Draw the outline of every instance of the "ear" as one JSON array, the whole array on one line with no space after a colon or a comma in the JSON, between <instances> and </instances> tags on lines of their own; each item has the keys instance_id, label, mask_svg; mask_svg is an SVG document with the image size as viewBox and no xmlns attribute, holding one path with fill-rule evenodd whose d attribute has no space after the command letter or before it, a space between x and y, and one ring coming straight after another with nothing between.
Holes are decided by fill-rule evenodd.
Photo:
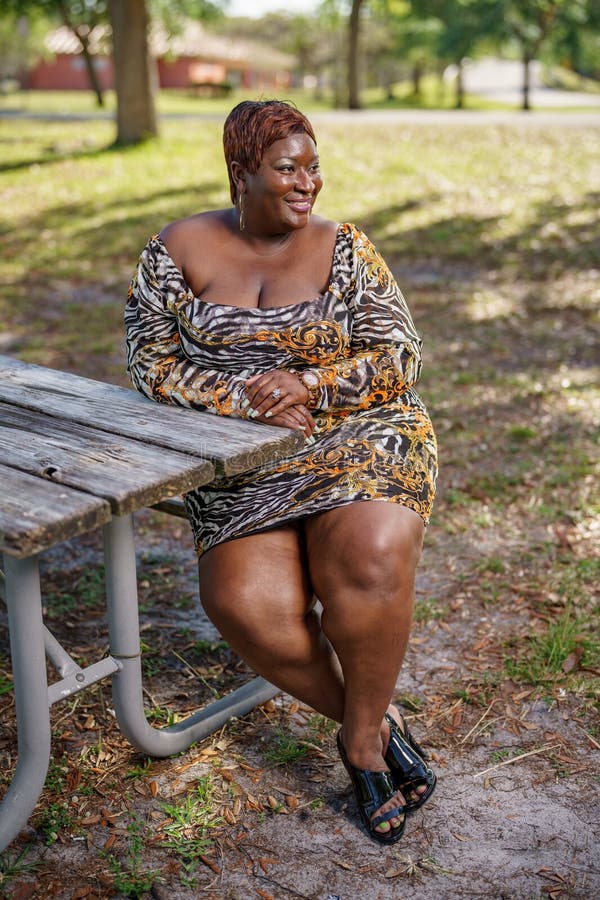
<instances>
[{"instance_id":1,"label":"ear","mask_svg":"<svg viewBox=\"0 0 600 900\"><path fill-rule=\"evenodd\" d=\"M246 172L243 166L235 160L231 162L230 167L231 176L235 185L237 194L241 194L246 192Z\"/></svg>"}]
</instances>

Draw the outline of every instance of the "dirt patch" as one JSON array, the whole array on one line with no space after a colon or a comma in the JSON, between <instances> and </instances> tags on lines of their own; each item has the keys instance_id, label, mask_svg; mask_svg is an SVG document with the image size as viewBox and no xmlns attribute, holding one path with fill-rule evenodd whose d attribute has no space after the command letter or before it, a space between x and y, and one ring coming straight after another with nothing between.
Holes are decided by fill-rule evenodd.
<instances>
[{"instance_id":1,"label":"dirt patch","mask_svg":"<svg viewBox=\"0 0 600 900\"><path fill-rule=\"evenodd\" d=\"M111 716L109 689L98 687L53 712L54 762L48 787L29 828L5 856L14 860L20 849L28 848L24 862L38 864L35 872L10 878L4 897L98 898L118 895L119 873L137 896L164 898L310 898L485 897L592 897L600 889L598 746L578 697L550 686L544 696L536 687L498 678L506 640L532 627L532 606L515 592L509 607L486 608L474 595L456 590L456 559L471 557L463 540L430 535L419 579L417 623L397 691L416 734L428 747L440 779L432 801L409 820L404 841L389 850L372 843L360 829L346 775L336 755L332 728L284 695L173 760L151 761L142 758L120 737ZM235 684L245 673L198 611L193 557L184 525L149 512L138 517L142 617L149 707L160 710L164 705L183 713L216 684ZM63 605L50 616L54 630L67 642L70 631L81 654L105 640L106 625L89 580L102 561L93 535L47 555L44 566L49 602ZM165 805L189 796L204 777L212 781L211 807L222 819L205 830L212 844L192 862L164 847ZM275 740L281 735L293 736L301 753L295 763L280 764ZM65 597L74 572L88 573L88 589L70 609ZM66 797L68 818L51 836L46 813ZM208 644L202 667L191 652L200 641ZM144 841L139 859L132 850L138 825ZM10 757L14 733L10 727L1 744ZM153 872L147 892L139 890L142 872ZM204 683L200 684L182 661L193 662ZM199 831L190 826L190 844Z\"/></svg>"}]
</instances>

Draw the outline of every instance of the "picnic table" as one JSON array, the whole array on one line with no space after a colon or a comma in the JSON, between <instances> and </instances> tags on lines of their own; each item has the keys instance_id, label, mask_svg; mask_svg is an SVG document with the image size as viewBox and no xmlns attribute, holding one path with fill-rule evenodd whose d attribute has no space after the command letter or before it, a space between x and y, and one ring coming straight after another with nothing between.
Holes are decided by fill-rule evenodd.
<instances>
[{"instance_id":1,"label":"picnic table","mask_svg":"<svg viewBox=\"0 0 600 900\"><path fill-rule=\"evenodd\" d=\"M293 451L304 441L298 432L155 403L128 389L0 356L0 549L3 553L18 740L18 760L14 777L0 805L0 851L7 846L26 823L41 794L49 765L51 748L50 706L111 675L115 715L122 733L138 750L153 756L167 756L183 750L212 733L233 716L239 716L273 696L277 688L258 677L183 720L161 730L150 725L144 714L133 517L135 510L164 503L185 492L210 482L217 473L236 474ZM80 667L44 625L38 555L59 543L98 528L103 528L109 654L87 667ZM60 679L48 685L46 657L57 670Z\"/></svg>"}]
</instances>

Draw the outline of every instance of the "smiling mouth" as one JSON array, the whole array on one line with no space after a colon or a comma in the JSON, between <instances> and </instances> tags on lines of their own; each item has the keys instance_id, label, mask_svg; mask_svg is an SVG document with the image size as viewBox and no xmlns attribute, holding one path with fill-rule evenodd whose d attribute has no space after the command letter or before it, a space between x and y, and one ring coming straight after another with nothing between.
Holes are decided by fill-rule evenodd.
<instances>
[{"instance_id":1,"label":"smiling mouth","mask_svg":"<svg viewBox=\"0 0 600 900\"><path fill-rule=\"evenodd\" d=\"M305 211L309 210L312 206L313 199L312 197L309 199L303 199L299 200L287 201L290 207L299 211Z\"/></svg>"}]
</instances>

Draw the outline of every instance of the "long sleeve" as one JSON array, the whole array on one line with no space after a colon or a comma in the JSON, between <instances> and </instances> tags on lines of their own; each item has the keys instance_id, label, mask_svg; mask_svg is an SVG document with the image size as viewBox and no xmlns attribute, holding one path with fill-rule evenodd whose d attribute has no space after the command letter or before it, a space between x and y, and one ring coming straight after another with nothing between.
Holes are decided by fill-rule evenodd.
<instances>
[{"instance_id":1,"label":"long sleeve","mask_svg":"<svg viewBox=\"0 0 600 900\"><path fill-rule=\"evenodd\" d=\"M366 235L353 226L348 226L352 242L352 271L351 286L344 298L353 318L352 336L349 355L340 361L328 366L308 368L302 371L313 374L315 386L309 406L315 409L326 409L333 406L350 406L356 408L365 408L384 403L400 395L418 380L421 367L421 342L402 294L385 262Z\"/></svg>"},{"instance_id":2,"label":"long sleeve","mask_svg":"<svg viewBox=\"0 0 600 900\"><path fill-rule=\"evenodd\" d=\"M190 299L190 292L182 289L181 278L166 255L162 243L153 237L148 243L141 254L137 270L129 289L125 313L126 342L128 369L133 385L145 395L157 401L213 412L217 414L245 417L240 403L244 398L244 384L249 374L232 374L209 368L203 368L188 358L182 350L178 322L178 309Z\"/></svg>"}]
</instances>

